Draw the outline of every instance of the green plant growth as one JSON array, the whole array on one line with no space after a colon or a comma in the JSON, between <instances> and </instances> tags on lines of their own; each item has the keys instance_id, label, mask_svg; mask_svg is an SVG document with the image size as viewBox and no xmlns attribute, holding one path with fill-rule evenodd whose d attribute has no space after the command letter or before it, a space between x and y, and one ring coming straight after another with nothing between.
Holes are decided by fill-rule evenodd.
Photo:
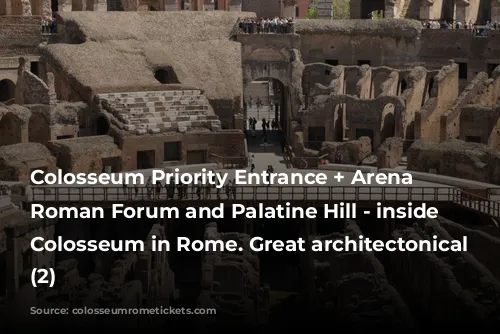
<instances>
[{"instance_id":1,"label":"green plant growth","mask_svg":"<svg viewBox=\"0 0 500 334\"><path fill-rule=\"evenodd\" d=\"M318 15L317 1L315 0L316 1L311 1L310 5L308 9L307 16L305 16L309 19L316 19Z\"/></svg>"},{"instance_id":2,"label":"green plant growth","mask_svg":"<svg viewBox=\"0 0 500 334\"><path fill-rule=\"evenodd\" d=\"M372 14L372 19L376 20L384 18L383 17L383 12L381 11L373 11Z\"/></svg>"},{"instance_id":3,"label":"green plant growth","mask_svg":"<svg viewBox=\"0 0 500 334\"><path fill-rule=\"evenodd\" d=\"M333 19L350 19L350 5L349 7L350 0L332 0ZM307 19L316 19L318 16L318 0L313 0L310 4L307 15Z\"/></svg>"},{"instance_id":4,"label":"green plant growth","mask_svg":"<svg viewBox=\"0 0 500 334\"><path fill-rule=\"evenodd\" d=\"M349 19L350 17L350 0L333 0L333 19Z\"/></svg>"}]
</instances>

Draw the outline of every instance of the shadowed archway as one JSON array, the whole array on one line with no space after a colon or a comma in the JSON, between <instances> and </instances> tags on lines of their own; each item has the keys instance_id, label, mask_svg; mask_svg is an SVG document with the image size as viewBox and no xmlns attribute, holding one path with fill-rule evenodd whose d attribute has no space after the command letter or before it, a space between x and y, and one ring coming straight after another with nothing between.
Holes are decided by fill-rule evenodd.
<instances>
[{"instance_id":1,"label":"shadowed archway","mask_svg":"<svg viewBox=\"0 0 500 334\"><path fill-rule=\"evenodd\" d=\"M0 81L0 102L5 102L10 100L14 98L15 96L15 90L16 86L14 82L8 79L5 79Z\"/></svg>"}]
</instances>

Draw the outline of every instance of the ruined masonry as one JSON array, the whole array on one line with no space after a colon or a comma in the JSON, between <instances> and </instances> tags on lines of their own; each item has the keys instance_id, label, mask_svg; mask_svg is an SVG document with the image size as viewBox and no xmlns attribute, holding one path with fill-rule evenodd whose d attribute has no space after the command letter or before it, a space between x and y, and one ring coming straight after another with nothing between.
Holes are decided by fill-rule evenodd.
<instances>
[{"instance_id":1,"label":"ruined masonry","mask_svg":"<svg viewBox=\"0 0 500 334\"><path fill-rule=\"evenodd\" d=\"M137 92L106 94L99 94L97 98L105 109L112 114L115 125L124 130L140 135L148 133L151 134L174 131L185 132L195 128L206 128L215 131L219 130L221 126L218 116L209 114L209 103L206 97L198 90L177 90L173 91Z\"/></svg>"}]
</instances>

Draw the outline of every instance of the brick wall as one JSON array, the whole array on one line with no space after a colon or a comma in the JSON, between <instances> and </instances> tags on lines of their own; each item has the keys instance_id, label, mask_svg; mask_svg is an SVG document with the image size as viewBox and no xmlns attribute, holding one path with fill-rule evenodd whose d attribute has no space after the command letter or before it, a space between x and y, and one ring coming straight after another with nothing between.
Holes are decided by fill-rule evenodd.
<instances>
[{"instance_id":1,"label":"brick wall","mask_svg":"<svg viewBox=\"0 0 500 334\"><path fill-rule=\"evenodd\" d=\"M0 16L0 57L28 55L37 55L37 47L42 41L40 21L41 21L40 17L34 16Z\"/></svg>"}]
</instances>

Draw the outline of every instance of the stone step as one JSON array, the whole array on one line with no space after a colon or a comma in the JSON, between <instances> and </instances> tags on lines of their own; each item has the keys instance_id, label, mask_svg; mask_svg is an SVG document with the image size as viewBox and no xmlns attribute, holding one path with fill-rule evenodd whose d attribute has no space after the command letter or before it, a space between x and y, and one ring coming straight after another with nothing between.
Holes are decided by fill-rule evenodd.
<instances>
[{"instance_id":1,"label":"stone step","mask_svg":"<svg viewBox=\"0 0 500 334\"><path fill-rule=\"evenodd\" d=\"M187 95L182 96L166 96L143 98L113 98L105 99L109 104L123 105L149 103L149 105L154 105L156 102L160 105L164 104L160 102L162 102L190 101L191 102L209 102L205 97L201 95L195 96Z\"/></svg>"},{"instance_id":2,"label":"stone step","mask_svg":"<svg viewBox=\"0 0 500 334\"><path fill-rule=\"evenodd\" d=\"M207 109L193 109L183 110L173 109L167 110L150 109L143 111L135 111L125 112L122 110L118 110L114 113L125 118L144 117L174 117L180 115L192 116L195 115L207 115Z\"/></svg>"},{"instance_id":3,"label":"stone step","mask_svg":"<svg viewBox=\"0 0 500 334\"><path fill-rule=\"evenodd\" d=\"M183 106L190 107L204 107L208 108L208 102L206 103L194 101L174 101L170 102L156 103L154 102L126 104L110 104L110 107L116 109L121 109L121 110L125 109L130 110L128 109L147 108L166 108L185 107Z\"/></svg>"},{"instance_id":4,"label":"stone step","mask_svg":"<svg viewBox=\"0 0 500 334\"><path fill-rule=\"evenodd\" d=\"M196 96L201 95L201 90L173 90L171 91L154 91L136 92L114 93L102 94L98 94L98 97L102 99L110 99L117 98L121 99L126 98L139 98L162 97L185 96Z\"/></svg>"},{"instance_id":5,"label":"stone step","mask_svg":"<svg viewBox=\"0 0 500 334\"><path fill-rule=\"evenodd\" d=\"M124 125L123 129L127 131L135 132L138 134L144 134L149 133L153 134L171 131L177 131L184 132L189 130L193 128L205 128L215 130L219 130L221 127L220 121L198 121L192 122L188 121L186 122L169 122L150 124Z\"/></svg>"}]
</instances>

